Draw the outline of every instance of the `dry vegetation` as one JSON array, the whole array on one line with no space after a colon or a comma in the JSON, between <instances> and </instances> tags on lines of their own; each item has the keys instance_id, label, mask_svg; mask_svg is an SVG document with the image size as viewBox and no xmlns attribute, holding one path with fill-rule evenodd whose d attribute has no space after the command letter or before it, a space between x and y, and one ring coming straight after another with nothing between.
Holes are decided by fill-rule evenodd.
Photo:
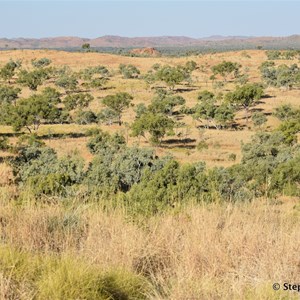
<instances>
[{"instance_id":1,"label":"dry vegetation","mask_svg":"<svg viewBox=\"0 0 300 300\"><path fill-rule=\"evenodd\" d=\"M251 82L260 82L261 80L258 68L266 59L265 51L253 50L246 51L249 57L245 56L245 52L234 52L207 54L201 56L177 58L163 57L152 58L142 57L130 57L96 53L73 53L49 50L20 50L16 51L2 51L0 57L0 65L11 59L21 59L24 67L31 68L31 60L46 57L52 61L52 65L57 67L68 66L74 71L78 71L83 68L92 66L103 65L115 74L108 83L103 90L93 91L94 101L89 105L92 110L98 112L102 109L101 99L107 95L119 92L127 92L133 95L133 104L144 103L148 105L153 97L154 92L144 80L138 79L124 79L118 73L119 64L132 64L139 68L144 75L156 63L174 66L186 63L189 60L194 60L201 68L193 72L193 82L191 87L184 87L187 91L180 93L186 100L186 106L191 107L196 104L199 91L204 90L209 90L216 93L229 91L234 87L234 83L228 83L224 89L214 89L209 78L211 74L211 67L225 60L240 63L242 67L242 71L246 70ZM157 154L162 155L170 152L178 161L185 162L205 161L209 167L214 166L228 166L234 163L228 160L228 155L234 153L237 157L237 162L241 159L240 150L241 142L248 142L255 131L252 125L242 131L230 130L219 130L213 129L207 130L204 134L209 147L200 152L195 149L197 143L204 135L195 127L202 124L185 115L181 121L186 123L188 129L180 129L184 133L188 130L188 137L193 141L186 145L179 143L156 148ZM268 88L265 93L270 96L261 100L253 109L262 109L266 113L270 113L277 107L284 103L286 104L299 105L299 90L283 91L273 88ZM59 133L72 133L83 132L92 126L68 124L64 125L42 125L38 134ZM62 155L74 150L73 144L78 148L85 158L89 158L85 150L84 152L86 140L81 138L77 139L67 138L66 142L72 147L60 147L60 141L53 142L53 146ZM138 143L139 139L130 137L128 128L115 124L111 126L100 125L105 131L122 133L128 135L129 145ZM134 108L129 108L122 115L122 120L126 123L131 124L135 116ZM275 117L269 116L266 126L266 130L270 130L279 124ZM27 88L23 88L21 96L25 97L33 93ZM244 125L243 111L236 117L239 123ZM285 63L289 65L298 61L296 60L280 60L280 64ZM146 140L140 139L140 146L149 146ZM0 132L10 132L10 128L0 127Z\"/></svg>"},{"instance_id":2,"label":"dry vegetation","mask_svg":"<svg viewBox=\"0 0 300 300\"><path fill-rule=\"evenodd\" d=\"M25 190L17 198L18 188L12 183L12 175L9 167L1 162L0 167L0 299L179 299L299 299L299 293L288 291L273 291L272 284L285 282L299 284L300 264L300 207L298 198L257 199L246 203L202 203L182 205L176 203L161 214L147 218L128 214L125 207L114 208L108 200L83 203L79 196L62 202L48 201L36 204ZM94 99L89 105L92 110L98 112L103 108L100 100L107 95L125 91L133 95L133 104L150 103L154 93L143 79L123 79L117 72L119 64L133 64L145 73L156 63L175 66L191 59L204 68L193 71L193 84L181 93L190 108L196 104L199 91L208 90L218 93L233 90L234 84L230 81L223 90L214 89L209 79L211 66L226 60L239 63L249 76L251 82L261 82L258 66L266 60L265 51L247 50L248 57L242 52L231 52L181 58L158 57L152 58L129 57L95 53L73 53L45 50L19 50L15 51L1 51L0 56L0 66L10 59L22 59L24 66L30 67L32 59L46 57L52 60L53 67L69 66L75 71L90 66L104 65L115 74L104 88L93 92ZM205 161L208 167L233 165L241 160L241 142L249 142L256 130L252 124L242 130L225 129L221 130L211 129L202 131L197 128L200 124L189 116L184 116L182 120L188 126L184 129L192 142L186 144L166 142L170 137L165 138L165 143L155 148L156 154L160 156L170 153L180 162L192 162ZM135 110L131 107L122 114L123 125L85 125L67 124L41 125L37 134L44 137L46 145L54 148L60 156L76 151L87 161L92 161L92 155L86 148L88 138L84 135L89 128L100 127L105 131L122 133L128 140L128 145L138 144L139 139L131 136L127 124L131 124L135 117ZM281 104L299 105L300 90L285 91L269 87L265 93L269 96L250 109L261 109L269 115L264 130L270 132L280 122L270 114ZM209 147L199 152L196 145L204 136ZM0 133L12 133L11 127L0 125ZM237 113L237 123L244 124L243 113ZM33 92L23 87L22 97L27 97ZM149 147L148 142L142 138L139 146ZM230 154L236 154L236 162L228 159ZM297 61L279 61L290 65ZM12 143L17 141L17 136L9 138ZM1 151L2 158L10 154ZM99 294L91 294L98 287ZM83 134L75 137L67 134ZM60 136L51 138L51 134Z\"/></svg>"},{"instance_id":3,"label":"dry vegetation","mask_svg":"<svg viewBox=\"0 0 300 300\"><path fill-rule=\"evenodd\" d=\"M286 282L295 283L299 280L299 221L300 211L296 199L288 201L274 203L259 201L250 204L236 205L229 204L225 205L218 204L187 207L145 220L130 220L120 209L106 213L98 206L75 205L66 209L61 206L45 207L28 206L20 208L7 203L2 203L0 233L3 241L15 249L36 255L41 252L45 258L59 255L62 264L69 258L86 264L87 268L99 268L103 273L115 270L143 275L150 282L151 288L147 290L146 298L152 299L298 299L297 292L285 291L272 291L273 282L282 283ZM18 257L13 250L9 250L15 263L10 266L11 278L7 276L7 266L0 255L0 266L4 267L0 273L0 287L1 299L5 299L13 287L15 271L23 272L18 269ZM29 299L33 292L27 278L20 278L16 299ZM42 287L38 294L43 292ZM0 253L5 251L1 248Z\"/></svg>"}]
</instances>

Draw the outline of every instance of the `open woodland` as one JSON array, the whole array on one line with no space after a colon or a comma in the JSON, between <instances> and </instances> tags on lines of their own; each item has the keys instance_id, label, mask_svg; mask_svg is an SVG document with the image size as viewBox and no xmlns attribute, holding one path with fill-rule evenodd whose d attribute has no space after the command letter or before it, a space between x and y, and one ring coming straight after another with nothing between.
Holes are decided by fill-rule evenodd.
<instances>
[{"instance_id":1,"label":"open woodland","mask_svg":"<svg viewBox=\"0 0 300 300\"><path fill-rule=\"evenodd\" d=\"M300 121L300 52L253 50L202 54L184 57L121 55L93 53L86 44L81 53L50 50L7 50L0 53L0 299L298 299L299 293L293 291L273 290L273 283L299 283L300 265L299 253L300 247L300 150L299 143Z\"/></svg>"}]
</instances>

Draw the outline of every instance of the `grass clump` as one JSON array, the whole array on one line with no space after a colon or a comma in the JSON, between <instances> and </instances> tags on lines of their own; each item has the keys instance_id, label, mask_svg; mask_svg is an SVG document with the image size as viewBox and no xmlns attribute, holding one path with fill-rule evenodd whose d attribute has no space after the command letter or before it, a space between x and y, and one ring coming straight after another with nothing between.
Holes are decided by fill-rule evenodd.
<instances>
[{"instance_id":1,"label":"grass clump","mask_svg":"<svg viewBox=\"0 0 300 300\"><path fill-rule=\"evenodd\" d=\"M90 265L85 262L68 256L64 257L41 255L34 255L7 247L2 246L0 250L0 295L1 299L35 299L39 300L52 299L97 299L101 300L108 299L124 300L131 299L146 299L150 287L148 282L142 277L127 271L119 270L114 270L110 272L103 272L99 267Z\"/></svg>"}]
</instances>

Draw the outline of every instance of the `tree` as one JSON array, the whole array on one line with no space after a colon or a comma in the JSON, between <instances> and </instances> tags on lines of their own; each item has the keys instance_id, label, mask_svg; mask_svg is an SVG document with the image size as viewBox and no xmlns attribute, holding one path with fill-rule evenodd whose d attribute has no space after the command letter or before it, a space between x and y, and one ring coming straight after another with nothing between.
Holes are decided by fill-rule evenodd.
<instances>
[{"instance_id":1,"label":"tree","mask_svg":"<svg viewBox=\"0 0 300 300\"><path fill-rule=\"evenodd\" d=\"M91 94L87 93L80 93L82 94L77 94L69 95L64 98L63 103L64 104L66 109L70 111L71 110L73 110L79 108L81 109L87 107L89 104L94 98Z\"/></svg>"},{"instance_id":2,"label":"tree","mask_svg":"<svg viewBox=\"0 0 300 300\"><path fill-rule=\"evenodd\" d=\"M274 110L273 115L279 119L279 120L283 121L287 120L292 117L293 117L294 113L294 111L291 105L289 104L284 104L280 106L275 108L275 112Z\"/></svg>"},{"instance_id":3,"label":"tree","mask_svg":"<svg viewBox=\"0 0 300 300\"><path fill-rule=\"evenodd\" d=\"M16 69L21 67L21 61L18 60L16 61L11 60L3 66L0 70L0 78L1 78L9 83L12 78L15 74L15 71Z\"/></svg>"},{"instance_id":4,"label":"tree","mask_svg":"<svg viewBox=\"0 0 300 300\"><path fill-rule=\"evenodd\" d=\"M215 96L213 93L206 90L203 91L198 94L198 100L201 100L199 101L204 102L212 100L216 97Z\"/></svg>"},{"instance_id":5,"label":"tree","mask_svg":"<svg viewBox=\"0 0 300 300\"><path fill-rule=\"evenodd\" d=\"M286 143L290 145L295 144L297 141L297 135L300 131L300 123L299 119L290 119L292 120L283 121L285 122L281 123L278 129L278 131L279 131L283 134L285 142Z\"/></svg>"},{"instance_id":6,"label":"tree","mask_svg":"<svg viewBox=\"0 0 300 300\"><path fill-rule=\"evenodd\" d=\"M264 124L267 122L267 118L265 114L261 112L255 112L252 116L252 120L253 124L255 127L259 127L259 128Z\"/></svg>"},{"instance_id":7,"label":"tree","mask_svg":"<svg viewBox=\"0 0 300 300\"><path fill-rule=\"evenodd\" d=\"M185 100L182 96L169 95L165 94L161 94L154 98L151 103L148 107L148 111L149 111L153 113L161 113L165 114L172 115L175 107L179 105L184 105L186 101Z\"/></svg>"},{"instance_id":8,"label":"tree","mask_svg":"<svg viewBox=\"0 0 300 300\"><path fill-rule=\"evenodd\" d=\"M103 130L98 130L89 140L87 144L87 147L92 154L97 154L104 155L108 152L112 154L117 152L122 148L125 146L125 138L122 136L118 134L111 135L107 132L101 131Z\"/></svg>"},{"instance_id":9,"label":"tree","mask_svg":"<svg viewBox=\"0 0 300 300\"><path fill-rule=\"evenodd\" d=\"M20 88L16 88L9 86L4 85L0 85L0 104L5 103L9 103L9 104L13 103L16 104L16 100L18 99L19 94L21 91L21 89Z\"/></svg>"},{"instance_id":10,"label":"tree","mask_svg":"<svg viewBox=\"0 0 300 300\"><path fill-rule=\"evenodd\" d=\"M122 124L121 119L121 115L124 109L129 107L131 102L133 98L130 94L123 92L121 92L114 95L110 95L103 98L102 103L109 108L113 110L114 110L118 117L119 125L121 125Z\"/></svg>"},{"instance_id":11,"label":"tree","mask_svg":"<svg viewBox=\"0 0 300 300\"><path fill-rule=\"evenodd\" d=\"M108 80L108 78L110 74L108 70L105 66L101 66L89 67L85 69L84 69L79 72L79 77L84 80L87 81L82 84L82 85L87 87L94 88L100 88L104 85L105 85Z\"/></svg>"},{"instance_id":12,"label":"tree","mask_svg":"<svg viewBox=\"0 0 300 300\"><path fill-rule=\"evenodd\" d=\"M193 115L194 118L201 121L202 120L206 120L206 124L205 127L209 129L209 125L211 121L212 122L215 116L217 106L215 104L215 99L211 99L209 100L198 103L195 107L195 111Z\"/></svg>"},{"instance_id":13,"label":"tree","mask_svg":"<svg viewBox=\"0 0 300 300\"><path fill-rule=\"evenodd\" d=\"M78 81L75 75L73 74L63 74L65 75L61 75L55 82L56 86L63 88L68 92L76 90L78 83Z\"/></svg>"},{"instance_id":14,"label":"tree","mask_svg":"<svg viewBox=\"0 0 300 300\"><path fill-rule=\"evenodd\" d=\"M109 70L104 66L100 65L99 66L91 67L86 68L80 71L80 77L85 80L91 80L95 75L99 75L102 77L100 78L105 77L105 78L110 76Z\"/></svg>"},{"instance_id":15,"label":"tree","mask_svg":"<svg viewBox=\"0 0 300 300\"><path fill-rule=\"evenodd\" d=\"M190 72L194 71L197 67L197 63L195 61L191 60L192 61L187 61L185 65L185 68Z\"/></svg>"},{"instance_id":16,"label":"tree","mask_svg":"<svg viewBox=\"0 0 300 300\"><path fill-rule=\"evenodd\" d=\"M79 110L75 115L74 117L75 123L82 125L86 125L88 124L95 123L97 120L97 116L90 110L85 111Z\"/></svg>"},{"instance_id":17,"label":"tree","mask_svg":"<svg viewBox=\"0 0 300 300\"><path fill-rule=\"evenodd\" d=\"M158 69L155 75L155 77L157 80L165 82L170 89L173 90L175 86L176 85L186 80L186 81L190 79L190 72L189 72L183 68L178 66L177 67L173 67L166 65Z\"/></svg>"},{"instance_id":18,"label":"tree","mask_svg":"<svg viewBox=\"0 0 300 300\"><path fill-rule=\"evenodd\" d=\"M90 51L90 44L89 43L85 43L83 44L82 45L82 49L88 52Z\"/></svg>"},{"instance_id":19,"label":"tree","mask_svg":"<svg viewBox=\"0 0 300 300\"><path fill-rule=\"evenodd\" d=\"M154 151L150 149L143 149L135 147L131 148L124 148L124 150L117 153L112 163L111 168L113 176L117 178L118 187L121 191L125 192L129 191L131 187L135 184L139 183L142 177L144 170L147 169L149 170L153 167L155 158Z\"/></svg>"},{"instance_id":20,"label":"tree","mask_svg":"<svg viewBox=\"0 0 300 300\"><path fill-rule=\"evenodd\" d=\"M223 61L223 62L219 64L212 67L211 69L214 75L216 75L218 74L222 76L224 81L226 82L227 81L227 77L231 74L234 73L234 76L237 77L239 70L241 66L240 64L231 62L229 61Z\"/></svg>"},{"instance_id":21,"label":"tree","mask_svg":"<svg viewBox=\"0 0 300 300\"><path fill-rule=\"evenodd\" d=\"M122 74L125 79L138 78L140 71L139 72L138 68L131 64L127 65L123 64L120 64L119 69L121 74Z\"/></svg>"},{"instance_id":22,"label":"tree","mask_svg":"<svg viewBox=\"0 0 300 300\"><path fill-rule=\"evenodd\" d=\"M17 82L25 86L29 87L30 90L36 91L38 86L42 85L45 80L49 79L49 75L48 71L50 70L39 68L41 69L36 69L30 72L25 70L21 70L19 74Z\"/></svg>"},{"instance_id":23,"label":"tree","mask_svg":"<svg viewBox=\"0 0 300 300\"><path fill-rule=\"evenodd\" d=\"M273 62L269 62L269 63L266 62L262 64L260 68L262 79L269 85L277 87L284 87L288 90L292 88L300 83L300 70L297 64L294 64L290 66L284 65L280 65L276 68Z\"/></svg>"},{"instance_id":24,"label":"tree","mask_svg":"<svg viewBox=\"0 0 300 300\"><path fill-rule=\"evenodd\" d=\"M31 61L32 65L36 68L42 68L47 66L51 64L53 62L49 59L44 57L45 58L38 59L34 59Z\"/></svg>"},{"instance_id":25,"label":"tree","mask_svg":"<svg viewBox=\"0 0 300 300\"><path fill-rule=\"evenodd\" d=\"M115 122L117 122L119 121L119 117L118 113L114 110L110 108L105 108L101 110L97 116L97 119L99 123L104 123L107 125L111 125Z\"/></svg>"},{"instance_id":26,"label":"tree","mask_svg":"<svg viewBox=\"0 0 300 300\"><path fill-rule=\"evenodd\" d=\"M294 156L292 147L287 144L285 137L282 132L276 131L278 132L270 133L260 132L254 135L249 143L242 145L242 160L241 162L244 167L244 175L251 188L255 192L257 196L268 195L270 187L271 176L275 168L281 164L289 160Z\"/></svg>"},{"instance_id":27,"label":"tree","mask_svg":"<svg viewBox=\"0 0 300 300\"><path fill-rule=\"evenodd\" d=\"M225 103L222 104L216 108L215 112L214 121L217 123L216 128L219 129L219 127L226 127L232 124L234 119L234 110L232 106Z\"/></svg>"},{"instance_id":28,"label":"tree","mask_svg":"<svg viewBox=\"0 0 300 300\"><path fill-rule=\"evenodd\" d=\"M131 127L132 131L132 136L141 136L145 137L147 131L151 136L150 140L154 145L162 143L162 139L168 132L172 132L174 127L174 121L162 114L154 114L150 112L145 114L144 114L139 118L135 120Z\"/></svg>"},{"instance_id":29,"label":"tree","mask_svg":"<svg viewBox=\"0 0 300 300\"><path fill-rule=\"evenodd\" d=\"M60 115L60 111L56 104L57 103L50 102L44 95L40 94L38 95L34 95L28 98L19 100L16 106L10 107L10 117L6 121L7 125L11 125L15 131L20 131L24 126L30 133L33 131L37 131L41 123L48 122L54 122L58 119Z\"/></svg>"},{"instance_id":30,"label":"tree","mask_svg":"<svg viewBox=\"0 0 300 300\"><path fill-rule=\"evenodd\" d=\"M134 110L136 114L136 118L139 118L140 117L148 111L148 110L144 103L140 103L136 105L134 109Z\"/></svg>"},{"instance_id":31,"label":"tree","mask_svg":"<svg viewBox=\"0 0 300 300\"><path fill-rule=\"evenodd\" d=\"M246 123L248 123L248 115L249 107L251 106L258 100L263 96L263 88L258 84L250 84L250 83L240 87L236 87L235 91L227 93L225 97L226 100L230 103L238 106L242 106L245 110L246 119Z\"/></svg>"}]
</instances>

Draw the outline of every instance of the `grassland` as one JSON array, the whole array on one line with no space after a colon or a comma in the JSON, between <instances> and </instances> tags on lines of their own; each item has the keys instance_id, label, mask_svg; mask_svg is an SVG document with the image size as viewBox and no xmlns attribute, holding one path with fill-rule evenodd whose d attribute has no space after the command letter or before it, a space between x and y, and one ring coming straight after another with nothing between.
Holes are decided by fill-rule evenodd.
<instances>
[{"instance_id":1,"label":"grassland","mask_svg":"<svg viewBox=\"0 0 300 300\"><path fill-rule=\"evenodd\" d=\"M61 205L51 206L34 206L18 207L2 200L1 211L1 238L11 248L0 246L0 299L192 299L298 299L298 292L286 291L273 291L272 287L273 283L297 283L299 279L299 223L300 211L297 199L284 199L276 203L259 201L249 204L234 205L230 204L225 205L217 204L187 207L145 220L130 220L124 211L119 209L107 213L97 205L93 206L75 203L75 198L73 205L66 208ZM111 285L128 294L128 298L114 295L109 298L112 289L104 278L111 278ZM106 290L108 294L92 294L97 288ZM8 196L2 195L3 200Z\"/></svg>"},{"instance_id":2,"label":"grassland","mask_svg":"<svg viewBox=\"0 0 300 300\"><path fill-rule=\"evenodd\" d=\"M222 202L177 204L160 214L148 217L130 215L122 205L116 206L107 199L96 198L85 203L80 195L63 200L52 198L43 202L33 201L32 194L13 184L11 169L2 161L0 165L0 299L161 299L299 299L299 293L291 291L274 291L272 286L274 282L299 284L300 264L299 256L300 242L300 212L299 199L295 197L259 198L251 202L227 203ZM189 86L177 86L188 107L195 106L200 90L209 90L215 93L225 93L233 89L235 84L229 81L222 89L215 88L209 79L212 66L225 60L236 62L242 65L242 70L249 75L250 82L260 82L259 66L267 59L264 51L230 52L178 58L160 57L153 58L129 57L96 53L72 53L48 50L18 50L0 52L0 67L10 59L21 59L25 68L31 69L31 60L46 57L52 60L52 66L70 66L74 72L89 66L105 65L113 75L103 89L91 91L94 97L89 108L98 113L102 108L101 99L107 95L125 91L133 95L133 104L150 103L155 91L143 79L123 79L118 72L119 64L134 64L144 74L156 63L175 66L193 59L200 68L192 72L193 83ZM250 123L246 126L243 112L238 112L236 120L243 130L225 129L200 129L201 124L188 115L179 120L185 123L185 128L177 130L191 141L184 144L179 137L166 137L161 145L155 147L156 154L162 156L169 153L182 163L204 161L208 167L233 165L241 160L241 142L249 142L257 129ZM129 126L135 118L134 106L122 113L123 125L85 125L69 124L41 125L37 133L47 145L54 148L60 156L76 151L89 163L93 157L86 147L88 129L97 127L109 132L119 132L126 137L128 145L138 144L142 147L150 147L147 140L131 137ZM262 110L269 118L263 130L270 131L276 128L280 122L271 114L277 106L289 103L294 106L299 106L300 90L283 90L268 87L265 92L267 96L259 101L251 110ZM0 134L9 135L10 143L16 143L18 136L9 126L0 126ZM205 137L209 149L197 150L196 144ZM26 97L34 93L27 88L23 88L21 97ZM281 61L275 64L293 64L296 60ZM2 151L0 155L2 159L13 154ZM229 159L229 154L236 154L236 162Z\"/></svg>"},{"instance_id":3,"label":"grassland","mask_svg":"<svg viewBox=\"0 0 300 300\"><path fill-rule=\"evenodd\" d=\"M22 59L23 67L31 68L31 60L46 57L52 60L52 66L70 66L74 72L89 66L105 65L114 75L103 90L93 91L94 101L89 105L93 111L98 112L102 109L101 99L107 95L125 91L133 95L133 104L144 103L148 105L153 97L155 91L142 79L124 79L118 73L119 64L132 64L139 68L143 75L156 63L174 66L182 64L189 60L194 60L200 68L192 73L193 82L191 87L183 86L177 86L183 90L180 94L186 99L186 106L191 107L196 104L199 91L204 90L210 90L216 93L225 93L233 88L234 84L230 82L222 89L214 89L210 78L211 72L210 67L225 60L242 64L242 71L246 71L251 82L260 82L261 80L258 68L266 59L265 51L253 50L246 51L209 54L200 56L179 58L160 57L154 58L130 57L107 54L93 53L72 53L60 51L44 50L18 50L14 51L2 51L0 57L0 65L11 59ZM242 131L230 130L221 130L211 129L204 132L199 130L200 122L195 121L190 117L186 116L180 121L186 123L186 128L177 130L187 135L191 142L186 145L181 143L179 139L173 143L164 142L163 147L157 147L156 151L159 156L170 152L178 161L185 162L205 161L209 167L214 166L228 166L235 163L227 159L229 154L234 153L239 161L241 157L241 142L248 142L256 129L250 125ZM269 115L265 130L270 130L278 126L278 120L270 114L280 105L289 103L295 106L299 105L300 90L285 91L269 87L266 91L268 97L261 100L252 110L254 111L258 109ZM60 154L64 154L74 150L74 145L86 159L90 158L85 148L86 139L65 137L64 141L69 147L61 146L61 141L52 139L51 143ZM52 134L84 133L89 126L69 124L63 125L43 125L37 133L41 135ZM114 132L120 132L128 137L128 145L139 143L139 139L131 137L127 126L114 125L110 126L100 125L105 131ZM135 117L135 113L132 106L122 114L123 124L131 124ZM200 152L194 149L198 141L205 138L209 148ZM236 121L241 125L245 125L242 112L237 115ZM27 88L23 88L21 96L25 97L33 93ZM286 63L290 65L298 60L279 60L278 64ZM11 132L10 127L0 127L0 133ZM141 139L140 146L150 146L145 140Z\"/></svg>"}]
</instances>

